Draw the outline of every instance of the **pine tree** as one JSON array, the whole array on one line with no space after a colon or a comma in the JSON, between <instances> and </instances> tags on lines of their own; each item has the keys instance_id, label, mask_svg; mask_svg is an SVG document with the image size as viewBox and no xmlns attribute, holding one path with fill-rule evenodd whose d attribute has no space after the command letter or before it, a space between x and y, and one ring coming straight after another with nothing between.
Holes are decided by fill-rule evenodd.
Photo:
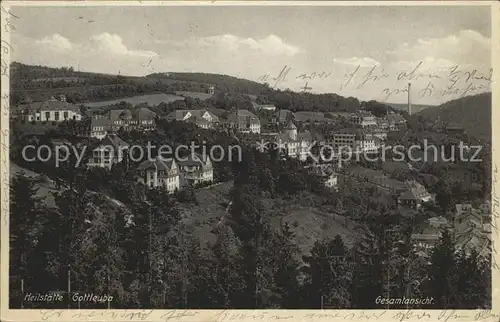
<instances>
[{"instance_id":1,"label":"pine tree","mask_svg":"<svg viewBox=\"0 0 500 322\"><path fill-rule=\"evenodd\" d=\"M239 277L237 268L238 252L240 243L229 226L223 224L218 228L216 242L210 246L210 253L205 259L205 265L201 265L200 268L206 268L200 274L198 279L200 288L200 299L199 303L201 308L221 309L234 307L235 298L244 288L244 281Z\"/></svg>"},{"instance_id":2,"label":"pine tree","mask_svg":"<svg viewBox=\"0 0 500 322\"><path fill-rule=\"evenodd\" d=\"M9 233L10 262L9 275L16 278L11 280L10 298L13 302L10 303L20 306L21 290L21 283L23 283L25 289L30 289L37 278L29 274L29 264L36 254L33 251L40 239L42 224L46 211L45 207L40 198L37 194L38 188L36 188L34 180L27 177L22 171L16 175L11 181L10 190Z\"/></svg>"},{"instance_id":3,"label":"pine tree","mask_svg":"<svg viewBox=\"0 0 500 322\"><path fill-rule=\"evenodd\" d=\"M446 230L444 230L439 241L432 251L430 259L431 263L428 270L428 281L424 286L425 294L434 298L433 306L437 308L448 308L454 299L453 285L456 272L456 264L453 245L452 244L450 233Z\"/></svg>"},{"instance_id":4,"label":"pine tree","mask_svg":"<svg viewBox=\"0 0 500 322\"><path fill-rule=\"evenodd\" d=\"M298 248L294 243L294 235L287 223L281 227L280 231L274 233L270 241L270 245L265 247L266 255L270 260L266 261L269 267L273 268L273 281L274 287L273 292L276 298L274 302L277 307L285 309L289 309L298 308L301 303L300 299L299 278L299 264L297 260Z\"/></svg>"},{"instance_id":5,"label":"pine tree","mask_svg":"<svg viewBox=\"0 0 500 322\"><path fill-rule=\"evenodd\" d=\"M361 308L365 309L372 308L380 308L375 300L380 295L385 293L383 283L386 279L385 275L386 271L384 263L384 256L380 240L377 240L377 237L369 232L367 232L364 238L354 246L353 252L354 270L350 291L352 301L351 308Z\"/></svg>"},{"instance_id":6,"label":"pine tree","mask_svg":"<svg viewBox=\"0 0 500 322\"><path fill-rule=\"evenodd\" d=\"M467 309L486 309L491 307L491 263L489 259L482 258L476 251L472 251L470 255L463 252L457 255L457 267L460 267L457 271L457 279L453 289L457 295L456 303L454 303L454 308Z\"/></svg>"},{"instance_id":7,"label":"pine tree","mask_svg":"<svg viewBox=\"0 0 500 322\"><path fill-rule=\"evenodd\" d=\"M325 240L317 241L312 248L310 256L305 256L307 280L305 287L306 299L308 299L308 308L321 308L325 306L331 306L337 308L346 308L350 306L350 297L348 292L351 280L350 271L348 268L350 265L350 260L345 246L341 238L338 234L333 240Z\"/></svg>"}]
</instances>

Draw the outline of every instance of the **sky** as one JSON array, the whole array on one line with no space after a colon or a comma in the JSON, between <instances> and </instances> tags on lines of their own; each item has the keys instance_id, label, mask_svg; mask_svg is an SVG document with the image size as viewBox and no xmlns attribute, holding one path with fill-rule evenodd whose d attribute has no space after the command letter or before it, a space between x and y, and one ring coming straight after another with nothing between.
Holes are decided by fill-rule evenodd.
<instances>
[{"instance_id":1,"label":"sky","mask_svg":"<svg viewBox=\"0 0 500 322\"><path fill-rule=\"evenodd\" d=\"M407 88L410 81L412 103L434 105L456 98L489 90L491 62L491 14L488 6L240 6L115 6L11 7L11 12L17 16L10 42L13 47L10 60L24 63L58 67L71 65L75 70L141 76L156 72L202 72L224 74L267 83L277 88L318 93L336 93L343 96L352 96L362 100L377 100L382 102L405 103L408 98Z\"/></svg>"}]
</instances>

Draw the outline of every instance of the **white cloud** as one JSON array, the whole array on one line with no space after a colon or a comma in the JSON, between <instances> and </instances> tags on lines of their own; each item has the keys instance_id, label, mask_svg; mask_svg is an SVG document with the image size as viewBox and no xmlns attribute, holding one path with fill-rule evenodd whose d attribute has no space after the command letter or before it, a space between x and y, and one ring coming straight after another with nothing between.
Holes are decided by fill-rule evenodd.
<instances>
[{"instance_id":1,"label":"white cloud","mask_svg":"<svg viewBox=\"0 0 500 322\"><path fill-rule=\"evenodd\" d=\"M368 57L359 57L361 58L355 57L350 57L352 58L344 59L338 59L334 58L334 62L337 63L345 65L357 66L364 67L372 67L380 64L378 61L372 58Z\"/></svg>"},{"instance_id":2,"label":"white cloud","mask_svg":"<svg viewBox=\"0 0 500 322\"><path fill-rule=\"evenodd\" d=\"M29 64L46 65L58 67L65 66L70 66L84 70L97 72L112 73L122 72L137 75L142 75L145 73L143 65L159 55L155 52L131 49L124 44L122 39L119 35L106 33L102 33L91 37L85 41L73 42L66 38L58 34L51 35L38 40L32 39L17 35L14 40L14 50L10 59Z\"/></svg>"},{"instance_id":3,"label":"white cloud","mask_svg":"<svg viewBox=\"0 0 500 322\"><path fill-rule=\"evenodd\" d=\"M71 42L66 38L58 34L53 34L52 36L46 37L40 40L36 40L35 42L40 45L43 46L47 46L53 49L61 51L68 51L74 48Z\"/></svg>"},{"instance_id":4,"label":"white cloud","mask_svg":"<svg viewBox=\"0 0 500 322\"><path fill-rule=\"evenodd\" d=\"M123 43L122 39L119 35L106 33L101 34L90 37L88 45L89 49L92 50L118 55L125 55L145 57L152 57L157 56L157 53L150 51L145 51L131 50L126 47ZM86 44L84 47L88 46Z\"/></svg>"},{"instance_id":5,"label":"white cloud","mask_svg":"<svg viewBox=\"0 0 500 322\"><path fill-rule=\"evenodd\" d=\"M15 47L11 59L30 64L57 66L71 66L87 71L136 75L170 71L215 73L226 74L251 80L256 80L265 75L276 78L285 65L290 69L287 81L281 81L278 87L299 90L307 83L316 92L333 92L345 96L403 102L407 98L403 90L411 80L416 104L436 103L455 98L451 95L445 97L439 94L449 83L446 75L451 67L458 65L464 71L478 69L480 75L486 74L490 67L490 39L474 31L463 31L457 34L442 38L423 38L410 43L404 43L380 56L370 56L373 52L359 53L355 56L335 59L330 52L306 51L275 35L258 38L247 38L229 34L178 40L158 40L146 43L140 48L131 48L118 34L102 33L77 42L69 40L58 34L36 40L17 36L11 42ZM426 89L430 81L434 87L432 96L419 97L418 93ZM297 78L298 74L319 75L325 73L332 76L306 79ZM363 68L345 85L358 65ZM391 96L387 99L386 89L392 92ZM462 80L457 86L465 87ZM419 70L411 74L417 65ZM408 76L399 77L402 72ZM435 78L437 72L441 77Z\"/></svg>"},{"instance_id":6,"label":"white cloud","mask_svg":"<svg viewBox=\"0 0 500 322\"><path fill-rule=\"evenodd\" d=\"M298 47L287 43L279 37L275 35L270 35L264 38L259 39L239 37L231 34L226 34L214 36L188 39L184 41L171 41L159 40L155 42L169 48L173 48L176 50L195 50L205 52L224 52L244 56L248 55L281 56L294 56L305 51Z\"/></svg>"},{"instance_id":7,"label":"white cloud","mask_svg":"<svg viewBox=\"0 0 500 322\"><path fill-rule=\"evenodd\" d=\"M442 68L443 64L459 65L463 67L483 69L489 69L491 65L491 40L475 31L469 30L462 30L457 34L442 38L435 38L419 39L411 46L406 43L393 50L387 51L387 60L396 64L403 64L406 62L412 62L426 60L426 65L430 68Z\"/></svg>"}]
</instances>

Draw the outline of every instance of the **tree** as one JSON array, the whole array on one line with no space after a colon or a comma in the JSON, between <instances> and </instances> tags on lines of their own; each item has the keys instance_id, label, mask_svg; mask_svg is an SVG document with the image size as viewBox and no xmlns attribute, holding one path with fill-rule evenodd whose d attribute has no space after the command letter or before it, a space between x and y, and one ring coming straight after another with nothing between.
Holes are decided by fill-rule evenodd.
<instances>
[{"instance_id":1,"label":"tree","mask_svg":"<svg viewBox=\"0 0 500 322\"><path fill-rule=\"evenodd\" d=\"M383 283L385 279L384 255L381 246L381 240L369 232L366 232L365 237L355 245L353 250L354 272L350 292L352 300L351 308L380 308L375 301L378 296L385 293Z\"/></svg>"},{"instance_id":2,"label":"tree","mask_svg":"<svg viewBox=\"0 0 500 322\"><path fill-rule=\"evenodd\" d=\"M453 286L454 291L456 295L456 301L453 306L454 308L467 309L486 309L491 307L491 262L489 258L486 259L482 257L474 250L469 254L463 251L458 254L456 259L457 271L457 279Z\"/></svg>"},{"instance_id":3,"label":"tree","mask_svg":"<svg viewBox=\"0 0 500 322\"><path fill-rule=\"evenodd\" d=\"M454 253L454 248L452 242L450 233L446 230L444 230L439 241L432 251L430 259L431 264L430 264L428 272L428 280L426 284L424 284L424 292L425 294L434 298L433 306L437 308L444 308L449 307L451 303L453 303L455 295L453 291L453 285L457 268Z\"/></svg>"},{"instance_id":4,"label":"tree","mask_svg":"<svg viewBox=\"0 0 500 322\"><path fill-rule=\"evenodd\" d=\"M299 281L299 264L297 260L298 248L293 242L295 236L286 222L278 231L274 232L269 240L267 240L264 249L264 256L267 260L263 264L265 265L272 276L272 298L268 306L286 309L291 309L300 307L301 303Z\"/></svg>"},{"instance_id":5,"label":"tree","mask_svg":"<svg viewBox=\"0 0 500 322\"><path fill-rule=\"evenodd\" d=\"M38 190L33 179L26 177L24 172L20 172L13 177L10 187L9 236L10 262L9 276L19 277L16 283L10 283L12 295L11 300L17 296L21 297L20 290L21 279L26 284L26 287L30 287L35 278L28 273L28 269L30 258L32 258L34 248L38 244L46 211L45 206L37 194Z\"/></svg>"},{"instance_id":6,"label":"tree","mask_svg":"<svg viewBox=\"0 0 500 322\"><path fill-rule=\"evenodd\" d=\"M305 291L306 308L323 308L324 305L340 309L349 308L351 304L349 290L352 278L350 268L350 259L345 246L341 237L338 235L332 240L326 240L316 241L311 251L311 255L303 258L307 266L305 268L307 279L304 287Z\"/></svg>"},{"instance_id":7,"label":"tree","mask_svg":"<svg viewBox=\"0 0 500 322\"><path fill-rule=\"evenodd\" d=\"M217 228L217 238L215 243L209 246L211 252L206 259L205 265L199 266L206 268L199 278L200 293L202 299L199 303L199 308L221 308L233 308L237 302L237 295L242 293L244 286L244 281L239 275L237 263L238 257L238 252L241 244L234 234L231 228L228 225L222 224Z\"/></svg>"}]
</instances>

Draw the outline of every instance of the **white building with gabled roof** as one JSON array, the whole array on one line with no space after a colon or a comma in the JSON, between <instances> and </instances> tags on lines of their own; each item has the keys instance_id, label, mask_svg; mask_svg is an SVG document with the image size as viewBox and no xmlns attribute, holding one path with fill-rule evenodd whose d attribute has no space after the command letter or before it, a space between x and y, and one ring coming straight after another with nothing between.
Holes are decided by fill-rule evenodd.
<instances>
[{"instance_id":1,"label":"white building with gabled roof","mask_svg":"<svg viewBox=\"0 0 500 322\"><path fill-rule=\"evenodd\" d=\"M180 182L179 169L177 163L173 158L169 159L165 159L160 157L154 158L156 159L143 161L138 168L138 172L139 176L138 181L144 184L150 188L164 188L168 193L172 193L180 189Z\"/></svg>"}]
</instances>

